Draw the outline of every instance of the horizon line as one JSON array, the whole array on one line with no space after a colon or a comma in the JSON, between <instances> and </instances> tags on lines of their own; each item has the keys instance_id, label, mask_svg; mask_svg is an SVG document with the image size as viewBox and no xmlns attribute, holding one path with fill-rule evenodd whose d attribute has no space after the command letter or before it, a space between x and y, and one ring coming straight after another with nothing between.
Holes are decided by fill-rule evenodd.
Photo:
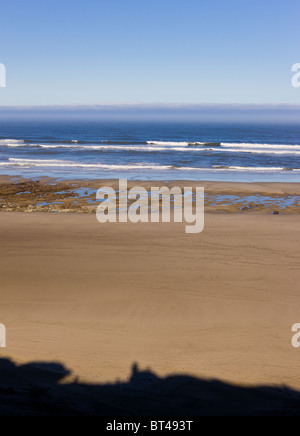
<instances>
[{"instance_id":1,"label":"horizon line","mask_svg":"<svg viewBox=\"0 0 300 436\"><path fill-rule=\"evenodd\" d=\"M219 109L264 110L278 110L282 109L295 110L300 110L300 104L288 103L102 103L100 104L56 104L34 105L0 105L0 111L25 110L65 110L103 110L108 109L112 110L129 109L161 109L176 110L180 109L184 110Z\"/></svg>"}]
</instances>

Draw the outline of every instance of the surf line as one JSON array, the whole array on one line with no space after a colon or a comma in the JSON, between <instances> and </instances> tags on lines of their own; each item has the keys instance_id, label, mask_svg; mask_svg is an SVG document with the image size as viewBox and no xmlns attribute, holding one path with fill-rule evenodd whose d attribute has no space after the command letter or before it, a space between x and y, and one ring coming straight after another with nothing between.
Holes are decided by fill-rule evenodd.
<instances>
[{"instance_id":1,"label":"surf line","mask_svg":"<svg viewBox=\"0 0 300 436\"><path fill-rule=\"evenodd\" d=\"M97 201L101 202L97 209L96 215L99 223L143 223L170 223L173 221L176 223L186 223L185 232L189 234L201 233L204 229L204 188L200 187L193 188L188 186L183 189L179 187L151 187L149 193L146 188L137 186L128 190L128 179L121 179L119 182L119 189L118 194L113 187L102 187L97 192ZM171 201L173 198L173 213L171 213L172 206Z\"/></svg>"}]
</instances>

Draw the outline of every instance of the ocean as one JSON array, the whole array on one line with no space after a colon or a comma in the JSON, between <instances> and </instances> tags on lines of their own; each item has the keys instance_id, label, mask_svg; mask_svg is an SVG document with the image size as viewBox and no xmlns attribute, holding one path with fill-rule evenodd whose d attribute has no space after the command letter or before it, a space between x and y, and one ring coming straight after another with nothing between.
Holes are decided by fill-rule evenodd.
<instances>
[{"instance_id":1,"label":"ocean","mask_svg":"<svg viewBox=\"0 0 300 436\"><path fill-rule=\"evenodd\" d=\"M300 182L300 126L290 124L255 124L179 122L88 121L71 120L67 121L11 121L0 121L0 174L38 178L46 176L62 179L112 179L127 178L131 180L190 180L254 182Z\"/></svg>"}]
</instances>

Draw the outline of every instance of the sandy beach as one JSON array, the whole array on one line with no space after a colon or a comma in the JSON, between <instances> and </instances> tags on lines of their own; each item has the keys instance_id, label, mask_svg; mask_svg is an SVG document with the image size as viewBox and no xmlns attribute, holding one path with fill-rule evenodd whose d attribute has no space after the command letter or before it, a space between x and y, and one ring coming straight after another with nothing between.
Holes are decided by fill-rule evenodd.
<instances>
[{"instance_id":1,"label":"sandy beach","mask_svg":"<svg viewBox=\"0 0 300 436\"><path fill-rule=\"evenodd\" d=\"M134 364L161 379L171 376L188 376L200 381L219 380L237 389L261 386L276 387L276 395L286 387L300 391L299 352L291 346L293 324L299 322L299 246L300 234L298 213L271 214L268 210L249 213L206 213L205 231L197 235L186 235L181 224L99 224L93 214L24 213L4 212L0 214L1 250L0 254L1 304L0 321L7 327L7 348L0 351L2 357L20 365L36 362L56 362L71 371L68 375L62 371L58 377L63 384L81 383L102 386L119 382L133 384L132 368ZM270 186L263 184L260 189L271 195L299 195L300 188L298 184ZM242 413L261 412L259 399L248 399ZM293 395L289 391L281 395L277 412L285 410L285 401ZM231 188L222 184L224 190L245 193L245 187L231 184ZM238 401L228 413L237 412L242 402ZM128 399L119 399L119 414ZM201 414L202 408L190 407L191 412ZM210 190L215 192L222 187L211 183ZM257 193L258 185L246 188ZM225 398L228 387L220 390ZM182 389L182 399L189 394ZM264 401L264 407L273 402Z\"/></svg>"}]
</instances>

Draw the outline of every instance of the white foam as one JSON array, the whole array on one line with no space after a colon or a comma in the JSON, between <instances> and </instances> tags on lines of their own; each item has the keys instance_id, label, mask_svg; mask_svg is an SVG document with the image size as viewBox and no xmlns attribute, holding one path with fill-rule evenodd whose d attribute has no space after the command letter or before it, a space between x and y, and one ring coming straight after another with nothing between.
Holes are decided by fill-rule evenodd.
<instances>
[{"instance_id":1,"label":"white foam","mask_svg":"<svg viewBox=\"0 0 300 436\"><path fill-rule=\"evenodd\" d=\"M79 145L77 140L73 140L71 144L57 144L53 145L47 144L27 144L22 140L6 139L4 140L0 140L0 147L36 147L44 149L76 149L84 151L103 151L107 150L116 151L141 151L145 152L160 151L174 151L181 152L202 153L212 152L244 153L248 153L276 155L300 155L300 145L268 144L234 143L221 143L221 146L215 146L211 144L203 142L193 142L195 143L186 142L147 141L147 145L136 146L122 145ZM193 147L189 147L192 143ZM207 147L202 146L207 145Z\"/></svg>"},{"instance_id":2,"label":"white foam","mask_svg":"<svg viewBox=\"0 0 300 436\"><path fill-rule=\"evenodd\" d=\"M284 150L300 150L300 145L294 145L274 144L263 144L243 143L221 143L221 146L233 148L237 148L258 149L262 149L267 150L265 149Z\"/></svg>"},{"instance_id":3,"label":"white foam","mask_svg":"<svg viewBox=\"0 0 300 436\"><path fill-rule=\"evenodd\" d=\"M0 165L11 165L27 167L51 167L74 168L90 168L113 169L133 169L151 170L155 169L162 170L167 170L171 168L170 166L148 165L139 164L123 165L112 165L96 163L94 164L88 164L80 162L71 162L58 160L54 160L22 159L10 158L8 162L4 163L0 163Z\"/></svg>"},{"instance_id":4,"label":"white foam","mask_svg":"<svg viewBox=\"0 0 300 436\"><path fill-rule=\"evenodd\" d=\"M235 149L225 148L221 147L220 149L215 149L214 151L226 152L233 153L247 153L258 154L279 155L292 155L296 156L300 155L300 151L286 150L274 150L276 149L268 150L260 149L248 148L250 149L240 148Z\"/></svg>"},{"instance_id":5,"label":"white foam","mask_svg":"<svg viewBox=\"0 0 300 436\"><path fill-rule=\"evenodd\" d=\"M151 145L166 146L187 146L190 144L187 142L175 142L157 141L147 141L147 144Z\"/></svg>"},{"instance_id":6,"label":"white foam","mask_svg":"<svg viewBox=\"0 0 300 436\"><path fill-rule=\"evenodd\" d=\"M214 165L213 168L224 171L225 170L247 171L251 171L258 172L262 171L263 172L267 172L272 171L270 172L283 171L287 171L289 170L283 167L251 167L231 166L220 166Z\"/></svg>"},{"instance_id":7,"label":"white foam","mask_svg":"<svg viewBox=\"0 0 300 436\"><path fill-rule=\"evenodd\" d=\"M104 145L102 146L94 145L51 145L37 144L36 147L38 147L46 149L58 149L63 148L70 149L93 150L118 150L127 151L125 150L134 151L157 151L168 150L168 148L166 148L160 147L162 148L143 146L130 146Z\"/></svg>"},{"instance_id":8,"label":"white foam","mask_svg":"<svg viewBox=\"0 0 300 436\"><path fill-rule=\"evenodd\" d=\"M6 140L0 140L0 148L1 146L10 147L17 147L24 146L24 141L22 140L8 139L4 139Z\"/></svg>"},{"instance_id":9,"label":"white foam","mask_svg":"<svg viewBox=\"0 0 300 436\"><path fill-rule=\"evenodd\" d=\"M160 141L147 141L147 144L152 145L163 146L174 147L183 146L187 147L192 145L199 146L204 146L208 144L209 143L203 142L192 142L194 141L188 142L178 142Z\"/></svg>"},{"instance_id":10,"label":"white foam","mask_svg":"<svg viewBox=\"0 0 300 436\"><path fill-rule=\"evenodd\" d=\"M213 168L181 167L157 165L139 164L117 165L113 165L97 163L70 162L61 160L51 160L29 159L22 159L10 158L8 162L1 162L0 167L10 166L27 167L40 167L63 168L80 168L93 169L116 170L152 170L161 171L170 170L204 172L236 171L253 172L281 172L289 171L287 168L279 167L250 167L232 166L224 167L215 165ZM300 169L290 170L300 172Z\"/></svg>"}]
</instances>

